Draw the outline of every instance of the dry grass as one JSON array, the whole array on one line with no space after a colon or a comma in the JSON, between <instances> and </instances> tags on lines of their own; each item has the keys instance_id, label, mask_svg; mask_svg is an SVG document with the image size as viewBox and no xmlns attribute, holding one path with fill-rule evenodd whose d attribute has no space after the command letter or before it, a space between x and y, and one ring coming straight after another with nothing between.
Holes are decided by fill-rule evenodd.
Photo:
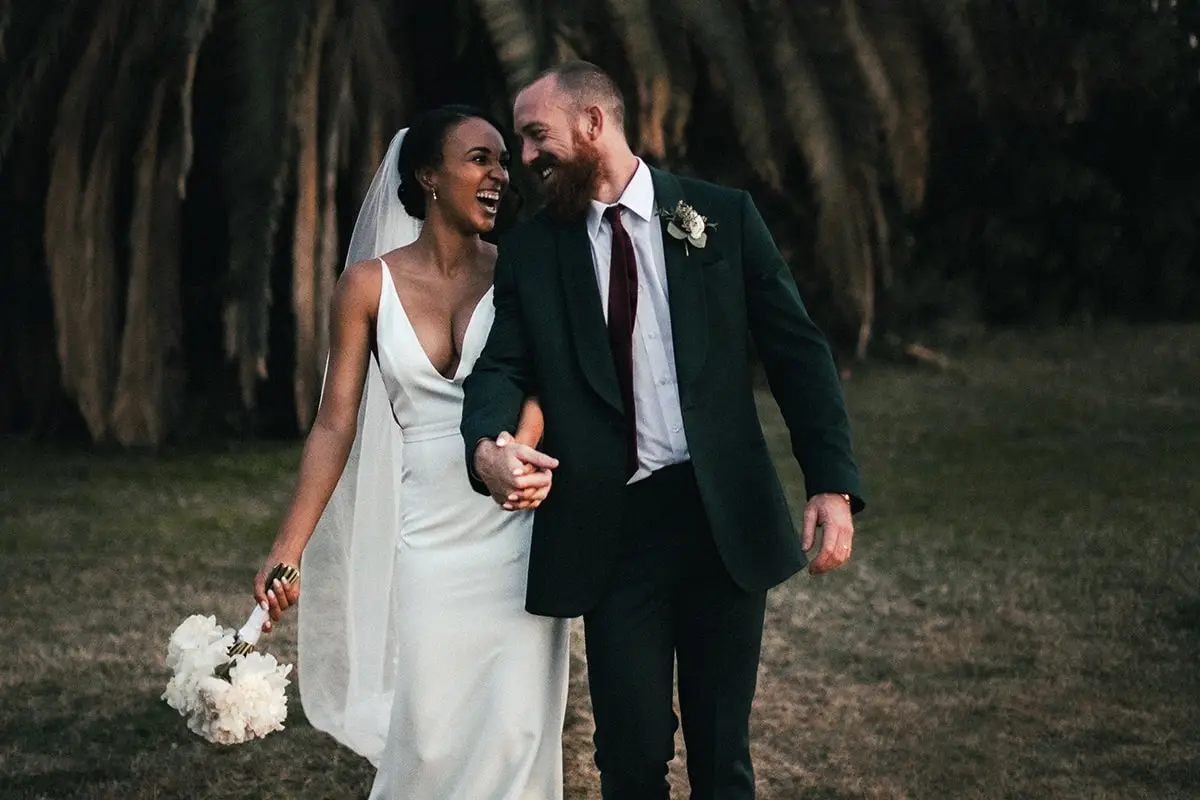
<instances>
[{"instance_id":1,"label":"dry grass","mask_svg":"<svg viewBox=\"0 0 1200 800\"><path fill-rule=\"evenodd\" d=\"M1001 337L962 354L966 378L881 368L862 370L846 385L872 507L860 521L856 560L845 570L817 581L800 575L772 593L754 727L761 798L1184 797L1200 794L1200 487L1194 453L1200 450L1200 328L1161 328ZM239 445L151 456L55 452L9 443L0 453L0 798L121 798L362 797L369 787L370 767L308 726L296 701L288 731L240 748L215 748L194 738L161 700L165 636L182 617L203 609L230 623L245 614L243 591L287 497L297 456L295 446ZM591 765L585 680L578 660L566 737L568 798L598 797ZM777 414L768 400L762 411L787 483L801 486ZM285 660L294 655L293 627L284 625L270 645Z\"/></svg>"}]
</instances>

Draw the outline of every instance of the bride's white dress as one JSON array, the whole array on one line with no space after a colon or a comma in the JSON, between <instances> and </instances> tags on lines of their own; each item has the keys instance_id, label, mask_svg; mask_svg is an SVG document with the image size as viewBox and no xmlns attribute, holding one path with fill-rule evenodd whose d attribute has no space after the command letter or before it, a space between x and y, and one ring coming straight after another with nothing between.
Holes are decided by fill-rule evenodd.
<instances>
[{"instance_id":1,"label":"bride's white dress","mask_svg":"<svg viewBox=\"0 0 1200 800\"><path fill-rule=\"evenodd\" d=\"M567 690L569 621L529 615L524 609L532 512L505 512L490 498L474 493L467 480L460 424L464 382L485 343L494 315L491 289L478 304L467 326L457 373L449 379L436 370L423 349L401 303L388 268L380 261L383 277L377 324L378 361L392 411L402 430L404 449L400 498L402 519L392 581L397 659L390 727L370 798L395 800L544 800L562 797L562 729Z\"/></svg>"}]
</instances>

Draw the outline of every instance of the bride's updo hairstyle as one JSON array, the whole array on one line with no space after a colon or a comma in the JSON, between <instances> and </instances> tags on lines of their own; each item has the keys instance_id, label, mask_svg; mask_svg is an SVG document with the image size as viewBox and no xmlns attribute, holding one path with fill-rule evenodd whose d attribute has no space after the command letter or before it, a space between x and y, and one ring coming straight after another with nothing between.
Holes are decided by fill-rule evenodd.
<instances>
[{"instance_id":1,"label":"bride's updo hairstyle","mask_svg":"<svg viewBox=\"0 0 1200 800\"><path fill-rule=\"evenodd\" d=\"M398 196L406 212L415 219L425 220L426 216L426 192L417 177L417 173L424 170L436 170L442 165L444 148L447 139L456 126L471 118L478 118L492 125L505 139L504 128L486 111L470 105L447 105L420 113L412 122L403 140L398 156L398 168L400 176Z\"/></svg>"}]
</instances>

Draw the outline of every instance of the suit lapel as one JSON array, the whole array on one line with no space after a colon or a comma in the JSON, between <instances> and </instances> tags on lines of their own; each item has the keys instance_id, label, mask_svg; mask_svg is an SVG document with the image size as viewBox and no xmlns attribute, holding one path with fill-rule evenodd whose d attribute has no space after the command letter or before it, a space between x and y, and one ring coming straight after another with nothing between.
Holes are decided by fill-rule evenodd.
<instances>
[{"instance_id":1,"label":"suit lapel","mask_svg":"<svg viewBox=\"0 0 1200 800\"><path fill-rule=\"evenodd\" d=\"M625 413L618 384L591 253L591 246L585 223L581 221L573 224L556 226L556 243L567 310L578 360L585 377L599 395L617 410Z\"/></svg>"},{"instance_id":2,"label":"suit lapel","mask_svg":"<svg viewBox=\"0 0 1200 800\"><path fill-rule=\"evenodd\" d=\"M685 249L684 243L671 237L666 230L666 219L659 221L662 231L677 378L683 401L690 384L699 374L707 356L708 340L707 309L704 280L705 264L713 260L711 247L703 249ZM657 209L673 210L679 201L685 200L682 189L677 179L669 173L651 167Z\"/></svg>"}]
</instances>

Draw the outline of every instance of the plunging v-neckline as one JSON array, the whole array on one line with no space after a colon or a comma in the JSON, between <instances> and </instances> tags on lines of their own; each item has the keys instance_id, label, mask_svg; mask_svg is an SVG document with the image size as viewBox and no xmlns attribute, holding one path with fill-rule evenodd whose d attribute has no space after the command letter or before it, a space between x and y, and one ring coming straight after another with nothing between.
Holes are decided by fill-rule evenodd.
<instances>
[{"instance_id":1,"label":"plunging v-neckline","mask_svg":"<svg viewBox=\"0 0 1200 800\"><path fill-rule=\"evenodd\" d=\"M458 351L458 360L452 375L447 376L437 368L422 344L401 298L393 278L390 267L384 259L380 257L381 266L386 274L392 295L396 301L407 328L417 349L421 354L425 363L435 375L450 383L456 383L460 375L464 361L468 342L478 310L484 301L492 291L494 287L490 286L476 302L471 311L464 332L462 344ZM451 325L451 337L453 346L453 319Z\"/></svg>"}]
</instances>

